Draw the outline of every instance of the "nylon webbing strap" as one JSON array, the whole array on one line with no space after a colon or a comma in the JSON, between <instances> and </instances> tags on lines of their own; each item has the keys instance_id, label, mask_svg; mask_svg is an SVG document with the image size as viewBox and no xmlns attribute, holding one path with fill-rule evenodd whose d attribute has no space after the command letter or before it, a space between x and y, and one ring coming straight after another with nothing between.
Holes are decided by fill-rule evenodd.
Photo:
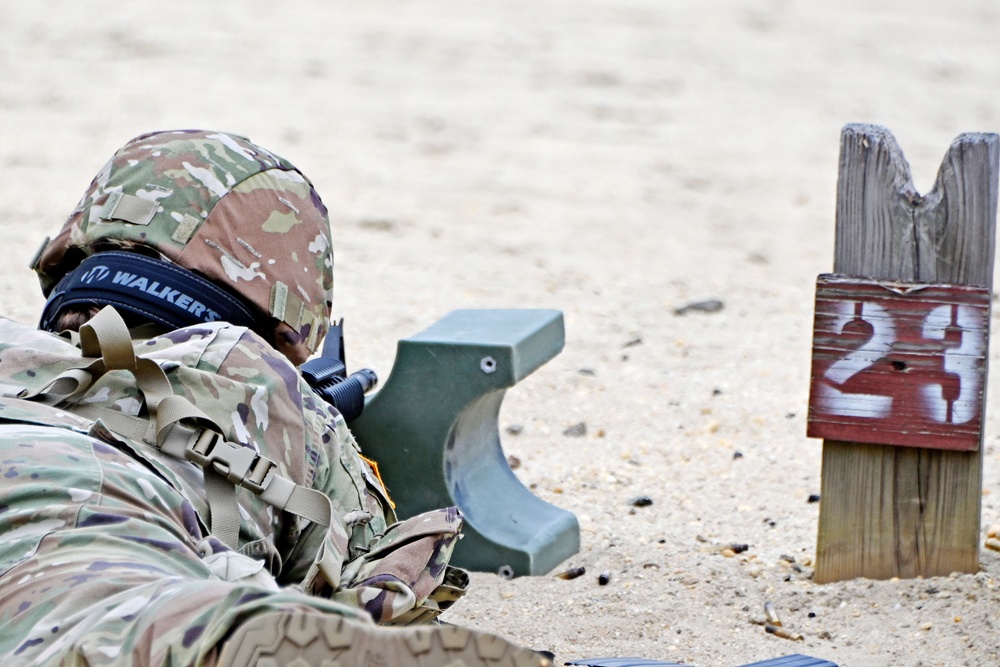
<instances>
[{"instance_id":1,"label":"nylon webbing strap","mask_svg":"<svg viewBox=\"0 0 1000 667\"><path fill-rule=\"evenodd\" d=\"M141 225L148 225L158 208L157 203L133 195L125 194L121 192L111 192L99 213L99 217L104 220L111 221L118 220Z\"/></svg>"},{"instance_id":2,"label":"nylon webbing strap","mask_svg":"<svg viewBox=\"0 0 1000 667\"><path fill-rule=\"evenodd\" d=\"M71 369L56 377L47 387L42 390L47 394L51 395L54 401L58 402L66 399L89 386L93 380L93 375L85 369Z\"/></svg>"},{"instance_id":3,"label":"nylon webbing strap","mask_svg":"<svg viewBox=\"0 0 1000 667\"><path fill-rule=\"evenodd\" d=\"M277 319L292 327L297 332L301 329L302 319L305 304L298 296L290 291L288 286L281 282L276 282L272 289L270 297L270 314Z\"/></svg>"},{"instance_id":4,"label":"nylon webbing strap","mask_svg":"<svg viewBox=\"0 0 1000 667\"><path fill-rule=\"evenodd\" d=\"M161 367L154 360L143 358L138 358L134 375L139 386L146 400L147 406L151 412L157 412L162 401L174 396L170 383Z\"/></svg>"},{"instance_id":5,"label":"nylon webbing strap","mask_svg":"<svg viewBox=\"0 0 1000 667\"><path fill-rule=\"evenodd\" d=\"M126 325L119 313L113 307L105 307L87 323L80 327L80 345L84 356L103 358L104 371L119 370L128 370L133 374L145 398L147 406L151 413L155 412L160 402L174 393L164 372L157 363L149 359L136 357L132 344L132 340Z\"/></svg>"},{"instance_id":6,"label":"nylon webbing strap","mask_svg":"<svg viewBox=\"0 0 1000 667\"><path fill-rule=\"evenodd\" d=\"M160 366L154 360L136 356L128 329L120 315L111 307L106 307L80 329L80 346L85 357L98 357L86 367L67 370L35 395L52 406L83 392L106 371L126 370L132 373L146 401L150 418L129 415L95 404L76 404L73 413L92 419L100 419L111 431L132 439L144 441L171 456L192 461L203 469L212 533L225 544L234 549L238 546L240 515L235 489L236 484L246 488L270 505L300 516L323 526L330 526L332 518L331 500L320 491L299 485L279 474L276 464L249 447L227 441L218 425L187 398L173 393L169 380Z\"/></svg>"},{"instance_id":7,"label":"nylon webbing strap","mask_svg":"<svg viewBox=\"0 0 1000 667\"><path fill-rule=\"evenodd\" d=\"M221 428L198 408L186 398L176 395L172 395L159 402L156 412L156 444L163 450L170 428L185 420L193 420L199 423L205 428L221 432ZM184 444L185 449L188 441L195 435L195 430L186 427L187 439ZM185 456L182 449L177 455L181 458ZM182 432L178 429L178 435Z\"/></svg>"},{"instance_id":8,"label":"nylon webbing strap","mask_svg":"<svg viewBox=\"0 0 1000 667\"><path fill-rule=\"evenodd\" d=\"M235 484L247 488L264 502L279 509L292 513L324 526L329 526L332 519L332 506L328 497L320 491L299 485L279 474L276 464L271 460L256 453L253 449L229 442L221 435L219 427L185 398L175 395L165 399L160 403L156 416L156 440L161 451L193 461L205 470L206 490L209 495L212 529L214 534L217 518L228 511L228 496L233 494ZM219 491L209 491L209 477L215 487L221 479L231 486L225 499ZM191 420L202 423L206 428L194 429L187 425ZM220 525L227 526L230 519L219 518ZM235 519L238 526L238 514Z\"/></svg>"},{"instance_id":9,"label":"nylon webbing strap","mask_svg":"<svg viewBox=\"0 0 1000 667\"><path fill-rule=\"evenodd\" d=\"M332 505L329 497L317 490L296 485L284 507L285 511L298 515L323 526L330 526L332 519Z\"/></svg>"},{"instance_id":10,"label":"nylon webbing strap","mask_svg":"<svg viewBox=\"0 0 1000 667\"><path fill-rule=\"evenodd\" d=\"M86 367L69 369L52 380L49 384L34 392L23 390L18 394L18 398L37 401L47 405L54 406L83 393L103 371L103 360L96 360Z\"/></svg>"},{"instance_id":11,"label":"nylon webbing strap","mask_svg":"<svg viewBox=\"0 0 1000 667\"><path fill-rule=\"evenodd\" d=\"M120 315L112 307L105 307L86 323L80 327L80 346L84 357L100 357L104 359L105 370L135 370L136 360L128 329Z\"/></svg>"},{"instance_id":12,"label":"nylon webbing strap","mask_svg":"<svg viewBox=\"0 0 1000 667\"><path fill-rule=\"evenodd\" d=\"M204 483L210 511L210 530L218 539L231 548L238 548L240 517L239 508L235 493L235 486L224 477L210 468L204 468Z\"/></svg>"},{"instance_id":13,"label":"nylon webbing strap","mask_svg":"<svg viewBox=\"0 0 1000 667\"><path fill-rule=\"evenodd\" d=\"M211 469L231 483L248 489L267 503L280 509L296 514L316 523L326 526L331 525L332 507L329 498L322 492L296 484L291 480L279 474L277 466L273 461L256 453L253 449L229 442L216 432L204 429L194 432L185 448L185 457L207 470Z\"/></svg>"},{"instance_id":14,"label":"nylon webbing strap","mask_svg":"<svg viewBox=\"0 0 1000 667\"><path fill-rule=\"evenodd\" d=\"M73 407L73 413L88 419L99 420L112 432L127 438L149 442L147 438L150 434L150 421L145 418L128 415L115 410L96 405L81 404Z\"/></svg>"},{"instance_id":15,"label":"nylon webbing strap","mask_svg":"<svg viewBox=\"0 0 1000 667\"><path fill-rule=\"evenodd\" d=\"M310 347L314 347L317 339L322 328L312 312L306 308L306 304L300 297L293 293L285 283L277 282L272 288L270 298L269 311L271 316L283 322L293 328L299 334L304 326L309 325L309 334L308 343Z\"/></svg>"},{"instance_id":16,"label":"nylon webbing strap","mask_svg":"<svg viewBox=\"0 0 1000 667\"><path fill-rule=\"evenodd\" d=\"M65 371L39 390L33 392L23 391L18 397L25 399L32 399L51 406L64 402L84 392L108 370L123 369L134 370L136 363L128 330L120 316L113 308L105 308L92 318L90 322L82 326L78 337L83 357L95 358L89 364Z\"/></svg>"}]
</instances>

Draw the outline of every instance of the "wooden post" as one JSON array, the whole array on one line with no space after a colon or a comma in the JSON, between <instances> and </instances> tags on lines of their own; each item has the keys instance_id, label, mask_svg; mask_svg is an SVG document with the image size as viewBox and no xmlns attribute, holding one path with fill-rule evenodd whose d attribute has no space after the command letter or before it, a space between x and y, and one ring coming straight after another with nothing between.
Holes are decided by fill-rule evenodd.
<instances>
[{"instance_id":1,"label":"wooden post","mask_svg":"<svg viewBox=\"0 0 1000 667\"><path fill-rule=\"evenodd\" d=\"M851 124L842 130L837 200L834 273L883 281L992 287L1000 138L994 134L963 134L954 141L944 159L932 191L924 197L915 192L908 165L892 134L878 126ZM974 572L978 570L982 465L982 447L967 451L848 442L827 439L823 445L822 479L815 582L822 583L858 577L878 579L944 575L954 572Z\"/></svg>"}]
</instances>

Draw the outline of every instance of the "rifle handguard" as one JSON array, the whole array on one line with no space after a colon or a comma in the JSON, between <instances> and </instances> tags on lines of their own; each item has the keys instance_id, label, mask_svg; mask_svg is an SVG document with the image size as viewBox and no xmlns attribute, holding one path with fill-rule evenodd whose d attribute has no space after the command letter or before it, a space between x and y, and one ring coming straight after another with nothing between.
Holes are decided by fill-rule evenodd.
<instances>
[{"instance_id":1,"label":"rifle handguard","mask_svg":"<svg viewBox=\"0 0 1000 667\"><path fill-rule=\"evenodd\" d=\"M301 373L313 390L342 414L346 422L354 421L361 415L365 404L365 394L376 387L379 379L373 370L364 368L347 376L342 333L343 320L331 325L321 356L305 362L300 368Z\"/></svg>"}]
</instances>

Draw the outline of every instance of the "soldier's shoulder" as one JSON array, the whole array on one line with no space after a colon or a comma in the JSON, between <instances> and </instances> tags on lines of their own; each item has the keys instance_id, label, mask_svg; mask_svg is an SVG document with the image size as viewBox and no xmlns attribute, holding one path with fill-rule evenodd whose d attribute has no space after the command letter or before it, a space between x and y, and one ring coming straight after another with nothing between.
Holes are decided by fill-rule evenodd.
<instances>
[{"instance_id":1,"label":"soldier's shoulder","mask_svg":"<svg viewBox=\"0 0 1000 667\"><path fill-rule=\"evenodd\" d=\"M213 372L222 371L235 365L246 367L256 367L263 371L270 368L291 366L284 357L258 335L248 328L220 322L198 324L176 329L145 340L138 351L143 355L165 362L173 362L187 367Z\"/></svg>"},{"instance_id":2,"label":"soldier's shoulder","mask_svg":"<svg viewBox=\"0 0 1000 667\"><path fill-rule=\"evenodd\" d=\"M32 389L44 385L66 370L80 364L80 351L69 340L33 327L4 317L0 317L0 383Z\"/></svg>"},{"instance_id":3,"label":"soldier's shoulder","mask_svg":"<svg viewBox=\"0 0 1000 667\"><path fill-rule=\"evenodd\" d=\"M242 374L252 381L255 375L260 382L269 377L273 381L279 381L289 389L298 388L302 380L299 370L291 363L287 357L252 330L242 327L231 327L226 333L227 339L225 344L219 347L219 353L225 351L225 359L220 362L219 368L221 372Z\"/></svg>"},{"instance_id":4,"label":"soldier's shoulder","mask_svg":"<svg viewBox=\"0 0 1000 667\"><path fill-rule=\"evenodd\" d=\"M25 348L57 352L64 352L75 348L73 344L68 340L57 335L42 331L32 326L1 316L0 318L0 349Z\"/></svg>"}]
</instances>

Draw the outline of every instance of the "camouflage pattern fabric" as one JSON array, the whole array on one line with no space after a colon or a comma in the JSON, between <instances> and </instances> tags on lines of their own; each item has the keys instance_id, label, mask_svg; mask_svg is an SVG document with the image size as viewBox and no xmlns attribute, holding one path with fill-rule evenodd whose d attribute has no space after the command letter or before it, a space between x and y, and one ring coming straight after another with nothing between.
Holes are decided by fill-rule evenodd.
<instances>
[{"instance_id":1,"label":"camouflage pattern fabric","mask_svg":"<svg viewBox=\"0 0 1000 667\"><path fill-rule=\"evenodd\" d=\"M201 130L182 130L150 133L133 139L117 152L94 179L56 237L44 245L34 263L45 294L86 256L102 250L135 243L203 276L252 303L265 320L275 317L275 331L259 331L298 366L315 350L325 334L331 311L333 280L333 259L327 210L309 180L289 162L237 135Z\"/></svg>"},{"instance_id":2,"label":"camouflage pattern fabric","mask_svg":"<svg viewBox=\"0 0 1000 667\"><path fill-rule=\"evenodd\" d=\"M175 392L188 398L226 431L226 439L254 449L278 463L281 473L299 484L321 490L332 499L336 517L328 530L265 504L244 488L236 491L241 514L238 550L229 550L207 530L208 504L201 470L194 464L167 456L146 444L118 436L102 423L73 414L76 407L98 405L132 415L142 414L142 398L129 372L108 371L71 405L49 406L12 397L23 389L38 390L64 370L81 365L80 351L64 339L0 318L0 461L5 479L0 491L0 664L173 665L212 664L219 641L246 617L269 611L310 609L390 623L428 622L462 594L467 581L447 564L463 521L455 509L431 512L397 523L380 484L362 458L342 418L307 387L289 361L247 329L221 324L190 327L136 342L136 353L154 360L164 369Z\"/></svg>"}]
</instances>

